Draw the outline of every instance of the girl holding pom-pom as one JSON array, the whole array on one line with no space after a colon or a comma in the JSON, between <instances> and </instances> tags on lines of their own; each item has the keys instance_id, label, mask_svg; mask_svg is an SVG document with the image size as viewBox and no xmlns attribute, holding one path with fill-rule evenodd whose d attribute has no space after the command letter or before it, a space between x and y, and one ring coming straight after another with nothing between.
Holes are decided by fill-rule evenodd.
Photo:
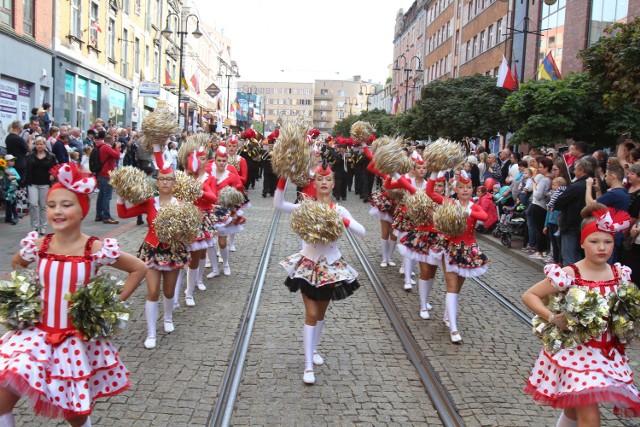
<instances>
[{"instance_id":1,"label":"girl holding pom-pom","mask_svg":"<svg viewBox=\"0 0 640 427\"><path fill-rule=\"evenodd\" d=\"M119 299L125 300L131 295L145 275L146 267L142 261L121 251L115 239L100 240L82 233L81 225L89 210L88 194L95 190L96 180L94 176L82 173L75 164L64 163L51 170L58 180L47 193L47 220L55 232L40 239L35 231L30 233L21 242L22 249L11 260L14 267L25 267L36 260L38 279L43 288L41 294L43 306L40 319L36 325L23 330L7 332L0 340L0 426L14 426L12 410L22 395L33 400L36 413L51 417L64 417L73 426L89 426L93 403L98 397L115 395L129 388L129 373L119 358L118 352L108 339L91 339L85 341L74 327L68 314L69 302L64 297L84 285L96 275L99 268L108 265L128 273Z\"/></svg>"},{"instance_id":2,"label":"girl holding pom-pom","mask_svg":"<svg viewBox=\"0 0 640 427\"><path fill-rule=\"evenodd\" d=\"M164 332L169 333L174 331L172 312L174 307L174 293L180 270L190 262L190 256L185 243L178 246L160 242L155 232L154 221L161 207L165 205L178 203L172 194L176 179L169 159L164 157L158 144L154 148L155 161L160 169L156 180L159 195L148 199L143 202L131 207L127 207L124 200L119 197L117 206L119 218L129 218L146 214L148 226L148 233L138 251L138 257L149 267L146 274L147 292L147 299L145 303L145 316L147 324L147 337L143 345L148 349L156 348L156 325L158 313L158 303L161 281L164 295Z\"/></svg>"},{"instance_id":3,"label":"girl holding pom-pom","mask_svg":"<svg viewBox=\"0 0 640 427\"><path fill-rule=\"evenodd\" d=\"M303 240L301 251L288 257L280 263L284 267L288 274L285 284L292 293L300 290L305 308L305 323L303 329L303 342L305 358L305 367L302 381L307 384L315 384L314 365L323 365L323 358L315 351L324 326L325 314L331 300L338 300L346 298L359 288L357 273L344 261L335 241L325 244L310 243ZM326 164L318 168L314 176L314 185L318 202L328 205L342 217L345 226L355 234L364 236L365 232L364 227L353 218L346 208L334 204L331 200L332 192L335 184L333 172ZM274 198L274 207L290 213L302 205L284 201L284 194L286 179L280 177Z\"/></svg>"},{"instance_id":4,"label":"girl holding pom-pom","mask_svg":"<svg viewBox=\"0 0 640 427\"><path fill-rule=\"evenodd\" d=\"M598 338L590 340L571 349L562 349L553 354L542 349L528 380L525 391L533 396L534 400L563 410L556 425L562 427L600 426L599 402L614 402L614 413L623 416L640 416L640 393L633 383L633 373L624 351L624 346L608 328ZM627 212L617 211L600 204L593 204L584 208L581 213L583 220L580 242L585 254L584 259L563 268L554 264L547 265L544 270L547 278L532 286L522 297L523 302L537 315L562 329L567 329L567 321L564 313L555 313L546 307L543 300L547 296L576 287L585 287L597 292L606 298L616 293L621 281L630 281L630 269L619 264L611 265L606 263L614 249L614 237L617 232L625 230L631 224Z\"/></svg>"}]
</instances>

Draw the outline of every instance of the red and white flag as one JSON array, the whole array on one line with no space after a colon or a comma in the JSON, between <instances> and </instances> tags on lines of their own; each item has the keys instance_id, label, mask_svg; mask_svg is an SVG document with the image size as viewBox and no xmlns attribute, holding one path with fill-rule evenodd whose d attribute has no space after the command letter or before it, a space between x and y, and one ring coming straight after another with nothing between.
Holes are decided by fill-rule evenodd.
<instances>
[{"instance_id":1,"label":"red and white flag","mask_svg":"<svg viewBox=\"0 0 640 427\"><path fill-rule=\"evenodd\" d=\"M518 86L517 81L511 71L509 67L506 59L503 54L502 62L499 69L497 82L497 86L505 88L511 91L515 90Z\"/></svg>"},{"instance_id":2,"label":"red and white flag","mask_svg":"<svg viewBox=\"0 0 640 427\"><path fill-rule=\"evenodd\" d=\"M101 28L97 22L93 21L91 24L91 28L92 28L98 31L98 32L102 33L102 32Z\"/></svg>"}]
</instances>

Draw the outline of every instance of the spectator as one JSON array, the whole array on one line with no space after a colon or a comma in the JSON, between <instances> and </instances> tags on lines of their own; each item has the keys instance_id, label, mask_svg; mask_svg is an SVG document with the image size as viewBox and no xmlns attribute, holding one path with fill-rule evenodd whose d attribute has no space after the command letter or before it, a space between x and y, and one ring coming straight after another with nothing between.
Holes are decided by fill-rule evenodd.
<instances>
[{"instance_id":1,"label":"spectator","mask_svg":"<svg viewBox=\"0 0 640 427\"><path fill-rule=\"evenodd\" d=\"M138 149L138 145L134 139L126 138L121 136L118 141L121 143L124 148L123 166L129 166L138 167L137 154Z\"/></svg>"},{"instance_id":2,"label":"spectator","mask_svg":"<svg viewBox=\"0 0 640 427\"><path fill-rule=\"evenodd\" d=\"M176 148L176 143L171 141L168 145L168 151L169 161L174 171L177 170L177 164L178 152Z\"/></svg>"},{"instance_id":3,"label":"spectator","mask_svg":"<svg viewBox=\"0 0 640 427\"><path fill-rule=\"evenodd\" d=\"M3 172L2 180L4 199L6 203L5 210L5 223L17 224L19 219L17 211L17 195L21 178L19 174L14 167L16 158L12 154L7 154L4 158L7 164Z\"/></svg>"},{"instance_id":4,"label":"spectator","mask_svg":"<svg viewBox=\"0 0 640 427\"><path fill-rule=\"evenodd\" d=\"M580 245L581 216L577 214L586 206L585 195L587 178L593 177L594 171L592 163L584 159L579 159L575 164L574 170L575 176L575 181L556 199L555 208L561 212L559 218L559 226L561 237L561 250L562 264L565 265L573 264L582 259Z\"/></svg>"},{"instance_id":5,"label":"spectator","mask_svg":"<svg viewBox=\"0 0 640 427\"><path fill-rule=\"evenodd\" d=\"M29 151L32 151L33 143L36 137L40 135L39 128L39 120L37 115L31 117L28 126L26 126L22 132L22 137L27 143L29 147Z\"/></svg>"},{"instance_id":6,"label":"spectator","mask_svg":"<svg viewBox=\"0 0 640 427\"><path fill-rule=\"evenodd\" d=\"M53 146L58 139L58 138L60 134L59 128L55 126L52 126L49 131L46 141L46 146L48 151L53 152Z\"/></svg>"},{"instance_id":7,"label":"spectator","mask_svg":"<svg viewBox=\"0 0 640 427\"><path fill-rule=\"evenodd\" d=\"M488 217L487 221L477 221L477 231L483 232L487 232L491 230L493 226L497 223L498 219L498 215L496 206L493 200L492 194L488 192L486 187L482 186L478 186L476 190L477 200L478 205L487 213Z\"/></svg>"},{"instance_id":8,"label":"spectator","mask_svg":"<svg viewBox=\"0 0 640 427\"><path fill-rule=\"evenodd\" d=\"M515 178L520 172L518 164L521 160L521 156L518 152L513 152L510 157L510 164L508 173L505 182L506 184L511 185L515 179Z\"/></svg>"},{"instance_id":9,"label":"spectator","mask_svg":"<svg viewBox=\"0 0 640 427\"><path fill-rule=\"evenodd\" d=\"M481 185L480 178L480 171L478 167L478 159L473 155L468 156L464 167L467 172L471 177L473 188L477 188Z\"/></svg>"},{"instance_id":10,"label":"spectator","mask_svg":"<svg viewBox=\"0 0 640 427\"><path fill-rule=\"evenodd\" d=\"M47 222L46 211L46 196L53 178L49 173L52 167L57 163L55 156L46 149L46 143L44 137L38 137L35 141L34 151L28 154L26 160L26 170L25 183L28 187L29 207L29 212L32 229L41 235L45 234Z\"/></svg>"},{"instance_id":11,"label":"spectator","mask_svg":"<svg viewBox=\"0 0 640 427\"><path fill-rule=\"evenodd\" d=\"M570 176L575 177L574 171L577 160L579 160L586 156L587 156L587 144L582 141L574 141L569 147L569 155L576 160L569 166L569 172Z\"/></svg>"},{"instance_id":12,"label":"spectator","mask_svg":"<svg viewBox=\"0 0 640 427\"><path fill-rule=\"evenodd\" d=\"M92 150L93 150L93 146L87 145L83 146L82 154L83 152L80 163L81 168L84 172L88 172L90 173L89 161L89 157Z\"/></svg>"},{"instance_id":13,"label":"spectator","mask_svg":"<svg viewBox=\"0 0 640 427\"><path fill-rule=\"evenodd\" d=\"M560 236L558 230L559 224L558 226L559 211L555 210L554 205L557 198L566 188L568 181L562 177L555 177L552 181L551 191L548 204L547 205L547 213L545 221L545 225L543 232L548 236L551 243L553 258L545 260L548 263L553 262L557 264L561 264Z\"/></svg>"},{"instance_id":14,"label":"spectator","mask_svg":"<svg viewBox=\"0 0 640 427\"><path fill-rule=\"evenodd\" d=\"M528 207L531 194L533 190L533 177L532 179L533 171L528 167L524 169L522 178L519 183L518 190L516 194L516 199L515 201L516 205L520 204L526 207Z\"/></svg>"},{"instance_id":15,"label":"spectator","mask_svg":"<svg viewBox=\"0 0 640 427\"><path fill-rule=\"evenodd\" d=\"M69 146L73 152L78 153L78 157L77 162L79 165L80 161L80 157L83 151L83 143L81 135L81 130L77 127L73 127L70 132Z\"/></svg>"},{"instance_id":16,"label":"spectator","mask_svg":"<svg viewBox=\"0 0 640 427\"><path fill-rule=\"evenodd\" d=\"M9 133L6 138L5 141L7 153L13 156L15 162L14 167L18 174L23 177L26 173L26 156L32 149L21 135L22 131L22 123L18 120L14 120L11 124Z\"/></svg>"},{"instance_id":17,"label":"spectator","mask_svg":"<svg viewBox=\"0 0 640 427\"><path fill-rule=\"evenodd\" d=\"M89 146L93 148L95 144L96 135L96 131L92 129L87 130L87 134L86 138L83 141L83 146Z\"/></svg>"},{"instance_id":18,"label":"spectator","mask_svg":"<svg viewBox=\"0 0 640 427\"><path fill-rule=\"evenodd\" d=\"M501 164L501 175L500 182L503 184L507 183L507 178L509 174L511 164L511 150L507 148L501 150L499 156Z\"/></svg>"},{"instance_id":19,"label":"spectator","mask_svg":"<svg viewBox=\"0 0 640 427\"><path fill-rule=\"evenodd\" d=\"M484 175L482 179L483 181L488 178L492 178L496 180L496 182L501 182L502 176L500 167L497 156L494 154L489 154L486 160L487 168Z\"/></svg>"},{"instance_id":20,"label":"spectator","mask_svg":"<svg viewBox=\"0 0 640 427\"><path fill-rule=\"evenodd\" d=\"M483 182L486 173L488 169L486 160L488 155L486 152L481 152L477 154L478 160L478 165L480 178Z\"/></svg>"},{"instance_id":21,"label":"spectator","mask_svg":"<svg viewBox=\"0 0 640 427\"><path fill-rule=\"evenodd\" d=\"M116 162L120 156L120 143L115 141L112 136L104 136L104 141L98 141L95 148L98 152L102 165L102 169L97 174L97 178L99 191L96 206L96 216L95 221L99 222L101 221L107 224L118 224L118 221L112 218L110 214L110 204L112 196L112 188L110 184L110 177L109 173L116 168Z\"/></svg>"},{"instance_id":22,"label":"spectator","mask_svg":"<svg viewBox=\"0 0 640 427\"><path fill-rule=\"evenodd\" d=\"M619 140L616 152L616 157L620 160L620 165L625 169L627 164L631 163L631 159L630 152L636 148L635 143L626 136Z\"/></svg>"},{"instance_id":23,"label":"spectator","mask_svg":"<svg viewBox=\"0 0 640 427\"><path fill-rule=\"evenodd\" d=\"M537 251L529 257L539 259L545 259L548 254L549 243L547 237L544 232L545 223L547 214L547 203L546 199L551 187L551 179L553 163L550 158L542 156L538 156L537 160L538 166L538 175L536 176L534 188L532 195L532 202L529 210L531 214L527 215L532 219L533 230L535 233L535 239Z\"/></svg>"},{"instance_id":24,"label":"spectator","mask_svg":"<svg viewBox=\"0 0 640 427\"><path fill-rule=\"evenodd\" d=\"M65 163L69 162L69 152L67 148L69 140L69 134L65 133L61 133L59 137L53 144L52 148L52 152L55 156L58 163Z\"/></svg>"},{"instance_id":25,"label":"spectator","mask_svg":"<svg viewBox=\"0 0 640 427\"><path fill-rule=\"evenodd\" d=\"M627 177L629 185L628 191L631 202L628 212L632 218L632 226L625 240L619 256L620 262L632 269L632 283L640 283L640 190L640 164L634 164L629 166Z\"/></svg>"},{"instance_id":26,"label":"spectator","mask_svg":"<svg viewBox=\"0 0 640 427\"><path fill-rule=\"evenodd\" d=\"M563 159L560 158L555 161L552 171L553 178L561 177L564 178L566 185L571 182L571 180L566 163Z\"/></svg>"}]
</instances>

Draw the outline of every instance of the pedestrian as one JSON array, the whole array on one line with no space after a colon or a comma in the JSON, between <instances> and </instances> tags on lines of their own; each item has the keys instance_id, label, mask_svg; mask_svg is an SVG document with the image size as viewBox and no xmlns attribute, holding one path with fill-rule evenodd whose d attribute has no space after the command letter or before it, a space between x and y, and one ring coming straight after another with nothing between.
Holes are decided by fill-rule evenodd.
<instances>
[{"instance_id":1,"label":"pedestrian","mask_svg":"<svg viewBox=\"0 0 640 427\"><path fill-rule=\"evenodd\" d=\"M44 138L40 136L36 138L34 145L34 151L28 154L26 159L27 171L25 179L25 184L27 185L29 201L29 213L32 230L36 232L41 236L45 234L47 223L47 215L46 196L54 178L50 171L57 163L55 156L46 149L46 142Z\"/></svg>"},{"instance_id":2,"label":"pedestrian","mask_svg":"<svg viewBox=\"0 0 640 427\"><path fill-rule=\"evenodd\" d=\"M531 218L533 228L535 235L536 252L530 255L530 258L543 260L548 256L549 244L548 236L544 232L544 226L547 214L547 196L551 188L551 182L553 162L550 158L543 156L538 156L537 161L538 169L538 173L535 178L534 188L531 198L531 203L529 208L530 214L527 219Z\"/></svg>"},{"instance_id":3,"label":"pedestrian","mask_svg":"<svg viewBox=\"0 0 640 427\"><path fill-rule=\"evenodd\" d=\"M179 203L172 194L176 181L175 174L169 163L164 161L162 153L158 151L155 157L160 169L156 181L159 194L146 200L135 206L127 207L123 199L118 198L118 216L122 218L129 218L145 214L147 215L148 231L140 248L137 255L147 266L146 278L147 290L147 298L145 304L145 316L147 324L147 337L144 342L145 349L155 349L157 340L156 327L158 313L158 302L160 295L161 282L164 297L163 301L164 313L164 331L169 334L174 331L173 316L175 289L180 270L190 262L190 255L184 243L171 245L160 242L155 232L154 221L160 209L164 206Z\"/></svg>"},{"instance_id":4,"label":"pedestrian","mask_svg":"<svg viewBox=\"0 0 640 427\"><path fill-rule=\"evenodd\" d=\"M302 250L288 257L279 263L287 273L285 284L292 293L300 290L305 308L305 320L303 328L303 345L305 357L303 380L305 384L315 384L314 364L321 365L325 362L316 350L325 324L325 314L331 300L341 300L353 294L360 286L357 280L357 272L346 263L338 249L337 240L326 244L313 244L302 240ZM334 175L328 165L318 167L314 175L314 184L318 201L336 210L343 220L345 227L355 234L361 236L365 236L365 228L354 219L345 207L334 204L331 200L332 192L335 184ZM302 205L284 201L284 191L287 179L279 178L273 205L278 209L290 213Z\"/></svg>"},{"instance_id":5,"label":"pedestrian","mask_svg":"<svg viewBox=\"0 0 640 427\"><path fill-rule=\"evenodd\" d=\"M633 373L621 342L612 330L607 328L599 337L570 348L562 348L554 353L542 348L528 379L525 391L533 396L534 400L563 410L556 425L562 427L585 426L600 426L599 403L610 402L614 404L614 413L630 416L640 416L640 393L633 383ZM549 296L576 287L584 287L596 292L606 298L616 293L621 282L630 280L630 269L619 264L609 265L606 260L613 254L615 232L629 227L629 217L627 213L608 209L603 205L595 203L588 206L580 212L583 219L580 237L580 246L584 249L585 257L562 268L555 264L546 265L544 271L547 277L527 290L521 299L525 305L537 315L564 330L568 329L565 313L556 313L545 306L544 299Z\"/></svg>"},{"instance_id":6,"label":"pedestrian","mask_svg":"<svg viewBox=\"0 0 640 427\"><path fill-rule=\"evenodd\" d=\"M85 340L73 326L69 314L70 303L64 297L85 285L96 275L99 268L109 265L128 274L118 298L124 301L132 294L144 276L146 268L143 262L121 251L116 239L107 238L103 241L82 233L82 221L89 212L88 194L96 187L95 177L81 173L75 164L64 164L55 171L58 181L47 193L47 218L55 232L41 239L36 232L31 232L21 242L21 249L12 259L12 266L25 268L36 261L43 306L39 321L33 326L17 331L9 331L0 340L0 426L14 426L13 409L21 397L28 397L33 403L35 412L50 417L63 417L73 426L91 426L90 417L96 398L118 394L130 388L129 373L120 358L118 351L107 338Z\"/></svg>"},{"instance_id":7,"label":"pedestrian","mask_svg":"<svg viewBox=\"0 0 640 427\"><path fill-rule=\"evenodd\" d=\"M112 187L110 184L110 172L116 169L116 162L120 157L120 142L116 143L112 136L106 135L103 141L97 141L94 149L98 150L98 154L102 168L97 174L98 187L99 191L96 203L96 216L95 221L107 224L119 224L118 220L113 219L110 213L110 204L112 196Z\"/></svg>"},{"instance_id":8,"label":"pedestrian","mask_svg":"<svg viewBox=\"0 0 640 427\"><path fill-rule=\"evenodd\" d=\"M17 200L21 176L15 168L15 156L8 154L3 157L7 165L3 168L2 185L5 204L5 223L10 223L16 226L19 220L17 210Z\"/></svg>"}]
</instances>

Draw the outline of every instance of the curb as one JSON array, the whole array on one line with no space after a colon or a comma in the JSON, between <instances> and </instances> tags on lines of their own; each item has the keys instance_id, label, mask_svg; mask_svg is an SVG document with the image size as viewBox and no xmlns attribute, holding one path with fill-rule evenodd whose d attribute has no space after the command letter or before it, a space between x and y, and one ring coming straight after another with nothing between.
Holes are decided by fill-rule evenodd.
<instances>
[{"instance_id":1,"label":"curb","mask_svg":"<svg viewBox=\"0 0 640 427\"><path fill-rule=\"evenodd\" d=\"M541 260L533 260L527 255L519 251L508 248L499 241L485 234L477 233L476 232L475 236L477 240L487 243L493 247L513 257L517 257L519 261L521 261L529 265L534 268L541 270L546 264Z\"/></svg>"}]
</instances>

